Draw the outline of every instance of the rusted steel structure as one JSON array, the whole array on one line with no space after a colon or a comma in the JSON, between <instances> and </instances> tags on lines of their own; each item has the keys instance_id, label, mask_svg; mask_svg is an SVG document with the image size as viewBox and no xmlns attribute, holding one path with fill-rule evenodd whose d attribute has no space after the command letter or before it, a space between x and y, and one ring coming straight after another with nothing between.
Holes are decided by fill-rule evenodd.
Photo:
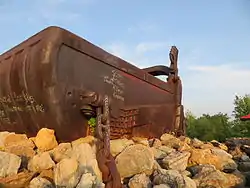
<instances>
[{"instance_id":1,"label":"rusted steel structure","mask_svg":"<svg viewBox=\"0 0 250 188\"><path fill-rule=\"evenodd\" d=\"M170 66L158 66L141 69L109 53L74 34L64 29L57 27L48 27L0 56L0 131L14 131L18 133L24 133L30 136L35 136L37 132L40 128L45 127L54 129L57 137L60 142L70 141L89 134L87 122L89 117L96 116L96 107L92 104L95 100L96 94L103 95L108 95L110 98L110 135L111 139L123 137L139 136L142 137L158 137L165 132L174 132L178 134L185 134L185 121L182 103L182 86L177 67L178 51L176 47L172 47L170 53ZM168 80L162 81L154 76L164 75L168 76Z\"/></svg>"}]
</instances>

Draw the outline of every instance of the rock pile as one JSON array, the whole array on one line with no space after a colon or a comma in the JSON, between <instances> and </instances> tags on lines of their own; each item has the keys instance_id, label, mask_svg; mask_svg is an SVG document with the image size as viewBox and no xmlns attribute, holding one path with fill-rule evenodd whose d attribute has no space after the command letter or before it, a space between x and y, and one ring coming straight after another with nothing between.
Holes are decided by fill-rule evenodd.
<instances>
[{"instance_id":1,"label":"rock pile","mask_svg":"<svg viewBox=\"0 0 250 188\"><path fill-rule=\"evenodd\" d=\"M250 160L246 152L239 146L234 147L215 141L205 143L197 139L192 139L185 137L178 137L168 134L163 134L160 139L149 139L135 137L131 139L123 139L111 140L111 152L114 157L124 187L133 188L218 188L241 187L247 186L250 175ZM96 156L96 141L94 137L90 136L78 139L69 143L58 143L52 129L42 128L34 138L29 138L24 134L18 134L6 132L0 132L0 187L19 188L23 187L36 188L52 188L56 187L79 188L101 188L106 186L102 182L102 175L98 167Z\"/></svg>"}]
</instances>

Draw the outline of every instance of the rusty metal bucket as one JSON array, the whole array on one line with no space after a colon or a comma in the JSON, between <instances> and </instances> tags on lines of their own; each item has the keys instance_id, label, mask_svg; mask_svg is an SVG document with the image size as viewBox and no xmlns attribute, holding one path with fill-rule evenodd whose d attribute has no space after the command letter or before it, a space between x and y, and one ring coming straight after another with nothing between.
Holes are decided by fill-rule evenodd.
<instances>
[{"instance_id":1,"label":"rusty metal bucket","mask_svg":"<svg viewBox=\"0 0 250 188\"><path fill-rule=\"evenodd\" d=\"M0 131L14 131L18 133L24 133L30 136L35 136L37 132L40 128L45 127L54 129L57 137L60 142L67 142L89 134L88 119L85 115L87 114L91 116L95 115L90 103L93 93L97 93L102 95L107 94L111 97L111 139L123 137L139 136L151 138L152 137L158 137L165 132L172 131L182 135L185 131L183 108L181 103L182 91L182 86L181 81L178 75L177 63L178 51L176 47L172 47L170 54L170 66L157 66L144 69L140 69L117 57L108 53L100 48L68 31L58 27L50 27L43 30L17 46L10 50L0 56ZM169 79L165 82L155 77L161 75L167 75Z\"/></svg>"}]
</instances>

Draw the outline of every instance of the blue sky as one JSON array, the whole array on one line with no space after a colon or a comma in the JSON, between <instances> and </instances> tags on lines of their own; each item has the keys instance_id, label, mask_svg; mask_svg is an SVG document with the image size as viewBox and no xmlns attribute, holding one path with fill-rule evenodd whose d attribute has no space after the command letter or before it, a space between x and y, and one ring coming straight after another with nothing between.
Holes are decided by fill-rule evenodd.
<instances>
[{"instance_id":1,"label":"blue sky","mask_svg":"<svg viewBox=\"0 0 250 188\"><path fill-rule=\"evenodd\" d=\"M187 1L179 0L161 0L157 1L133 0L124 1L114 0L28 0L24 1L0 0L0 54L46 27L53 25L59 26L69 30L112 53L139 67L145 67L159 64L168 65L169 61L168 53L172 45L176 45L179 50L179 70L183 85L183 102L186 109L190 110L195 114L224 112L230 115L233 109L233 101L235 94L243 95L250 92L250 21L250 0L222 0L218 1L212 0L191 0Z\"/></svg>"}]
</instances>

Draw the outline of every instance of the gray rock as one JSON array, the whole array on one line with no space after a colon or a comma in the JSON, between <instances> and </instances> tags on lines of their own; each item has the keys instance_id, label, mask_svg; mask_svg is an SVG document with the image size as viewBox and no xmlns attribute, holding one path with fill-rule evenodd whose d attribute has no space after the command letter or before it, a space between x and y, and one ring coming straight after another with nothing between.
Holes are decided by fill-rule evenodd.
<instances>
[{"instance_id":1,"label":"gray rock","mask_svg":"<svg viewBox=\"0 0 250 188\"><path fill-rule=\"evenodd\" d=\"M236 163L232 160L228 162L223 165L223 170L222 171L227 173L231 173L235 171L238 167L237 163Z\"/></svg>"},{"instance_id":2,"label":"gray rock","mask_svg":"<svg viewBox=\"0 0 250 188\"><path fill-rule=\"evenodd\" d=\"M248 156L244 154L240 157L240 161L245 162L250 162L250 160L249 156Z\"/></svg>"},{"instance_id":3,"label":"gray rock","mask_svg":"<svg viewBox=\"0 0 250 188\"><path fill-rule=\"evenodd\" d=\"M92 187L99 188L104 188L105 186L106 185L100 182L98 182L97 177L93 175L90 173L86 173L84 174L83 174L80 180L80 181L76 187L77 188L94 188Z\"/></svg>"},{"instance_id":4,"label":"gray rock","mask_svg":"<svg viewBox=\"0 0 250 188\"><path fill-rule=\"evenodd\" d=\"M186 151L182 152L176 151L177 152L173 152L167 156L162 160L162 164L163 168L168 169L172 169L176 170L183 171L185 170L187 166L188 160L191 154L188 152L184 152Z\"/></svg>"},{"instance_id":5,"label":"gray rock","mask_svg":"<svg viewBox=\"0 0 250 188\"><path fill-rule=\"evenodd\" d=\"M151 149L154 155L154 158L157 160L162 159L168 155L167 153L163 151L153 147Z\"/></svg>"},{"instance_id":6,"label":"gray rock","mask_svg":"<svg viewBox=\"0 0 250 188\"><path fill-rule=\"evenodd\" d=\"M238 164L238 170L242 172L246 172L250 171L250 162L241 162L239 163Z\"/></svg>"},{"instance_id":7,"label":"gray rock","mask_svg":"<svg viewBox=\"0 0 250 188\"><path fill-rule=\"evenodd\" d=\"M5 177L10 175L14 175L17 174L19 168L21 164L21 159L20 157L13 154L8 153L0 151L0 177Z\"/></svg>"},{"instance_id":8,"label":"gray rock","mask_svg":"<svg viewBox=\"0 0 250 188\"><path fill-rule=\"evenodd\" d=\"M141 173L143 174L138 174L132 177L129 181L129 188L152 188L153 185L152 184L148 176L147 177L145 173Z\"/></svg>"},{"instance_id":9,"label":"gray rock","mask_svg":"<svg viewBox=\"0 0 250 188\"><path fill-rule=\"evenodd\" d=\"M72 159L64 159L57 163L54 170L54 180L57 187L60 187L71 188L76 186L80 180L81 176L81 174L78 162L76 160Z\"/></svg>"},{"instance_id":10,"label":"gray rock","mask_svg":"<svg viewBox=\"0 0 250 188\"><path fill-rule=\"evenodd\" d=\"M159 146L158 149L166 153L167 154L169 154L175 151L176 150L172 148L167 146Z\"/></svg>"},{"instance_id":11,"label":"gray rock","mask_svg":"<svg viewBox=\"0 0 250 188\"><path fill-rule=\"evenodd\" d=\"M44 178L38 177L35 178L30 181L29 188L54 188L53 184L51 182Z\"/></svg>"},{"instance_id":12,"label":"gray rock","mask_svg":"<svg viewBox=\"0 0 250 188\"><path fill-rule=\"evenodd\" d=\"M197 187L195 181L190 178L191 177L183 176L184 177L185 185L184 187L187 188L196 188Z\"/></svg>"},{"instance_id":13,"label":"gray rock","mask_svg":"<svg viewBox=\"0 0 250 188\"><path fill-rule=\"evenodd\" d=\"M193 147L197 148L201 148L201 147L204 143L203 142L196 138L195 138L191 140L191 145L192 143Z\"/></svg>"},{"instance_id":14,"label":"gray rock","mask_svg":"<svg viewBox=\"0 0 250 188\"><path fill-rule=\"evenodd\" d=\"M197 177L202 174L208 174L214 171L216 171L216 170L215 166L207 164L203 164L199 165L195 165L187 168L187 170L191 172L192 176Z\"/></svg>"},{"instance_id":15,"label":"gray rock","mask_svg":"<svg viewBox=\"0 0 250 188\"><path fill-rule=\"evenodd\" d=\"M184 187L185 185L185 181L183 176L176 170L167 170L163 169L161 170L157 170L154 175L153 181L154 185L158 185L163 184L169 185L171 187L175 188L180 187Z\"/></svg>"}]
</instances>

